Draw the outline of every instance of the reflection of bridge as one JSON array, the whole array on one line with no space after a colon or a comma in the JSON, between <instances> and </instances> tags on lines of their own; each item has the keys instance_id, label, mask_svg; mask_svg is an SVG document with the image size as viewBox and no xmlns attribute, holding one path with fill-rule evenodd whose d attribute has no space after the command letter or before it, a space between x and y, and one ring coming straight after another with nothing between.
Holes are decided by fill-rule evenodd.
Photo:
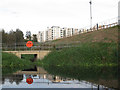
<instances>
[{"instance_id":1,"label":"reflection of bridge","mask_svg":"<svg viewBox=\"0 0 120 90\"><path fill-rule=\"evenodd\" d=\"M46 72L43 68L39 67L36 67L36 70L32 71L26 71L28 70L24 71L18 71L15 73L13 74L17 74L21 75L25 74L28 75L32 75L43 74L47 74L47 70Z\"/></svg>"},{"instance_id":2,"label":"reflection of bridge","mask_svg":"<svg viewBox=\"0 0 120 90\"><path fill-rule=\"evenodd\" d=\"M13 74L16 75L24 75L24 78L28 78L26 77L30 75L30 77L31 75L34 80L34 76L38 76L39 78L40 80L40 78L47 79L48 79L52 82L60 82L64 80L62 77L61 79L61 77L48 74L47 71L46 71L42 68L40 67L36 67L38 68L34 71L26 71L28 70L22 71L18 71L15 73ZM72 80L70 79L64 79L66 80Z\"/></svg>"},{"instance_id":3,"label":"reflection of bridge","mask_svg":"<svg viewBox=\"0 0 120 90\"><path fill-rule=\"evenodd\" d=\"M21 55L24 54L34 54L35 55L37 59L43 59L45 55L46 56L50 51L48 50L42 50L38 51L2 51L5 52L14 54L20 58L21 58Z\"/></svg>"}]
</instances>

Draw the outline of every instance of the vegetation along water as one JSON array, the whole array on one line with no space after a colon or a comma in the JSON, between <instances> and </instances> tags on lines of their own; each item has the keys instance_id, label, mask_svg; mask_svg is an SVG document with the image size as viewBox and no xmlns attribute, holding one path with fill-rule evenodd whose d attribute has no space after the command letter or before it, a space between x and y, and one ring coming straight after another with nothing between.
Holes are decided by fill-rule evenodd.
<instances>
[{"instance_id":1,"label":"vegetation along water","mask_svg":"<svg viewBox=\"0 0 120 90\"><path fill-rule=\"evenodd\" d=\"M3 74L15 72L18 70L22 70L26 68L30 68L35 65L44 67L50 74L57 75L64 77L68 77L73 78L80 80L85 80L90 81L95 80L97 84L98 79L99 80L110 80L110 82L114 82L114 80L116 84L117 77L117 73L118 55L118 44L117 42L115 37L116 37L117 34L113 36L114 38L115 39L108 39L108 36L104 38L103 37L103 41L97 39L97 41L95 40L90 41L86 42L82 42L77 45L74 47L69 47L58 50L56 49L52 50L51 53L50 53L41 60L37 60L34 62L31 61L33 60L29 58L35 58L31 55L22 55L22 59L18 58L19 57L12 55L14 54L2 53L2 62ZM95 33L98 32L97 30ZM88 39L92 40L89 38L88 38ZM107 30L106 32L108 33ZM105 85L108 86L110 85ZM113 29L115 29L114 27ZM114 31L115 33L115 30Z\"/></svg>"}]
</instances>

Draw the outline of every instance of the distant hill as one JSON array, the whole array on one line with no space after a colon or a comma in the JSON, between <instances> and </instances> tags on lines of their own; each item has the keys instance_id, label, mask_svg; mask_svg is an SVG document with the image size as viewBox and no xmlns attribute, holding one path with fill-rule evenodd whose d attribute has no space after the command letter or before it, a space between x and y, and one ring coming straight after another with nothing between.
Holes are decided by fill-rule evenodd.
<instances>
[{"instance_id":1,"label":"distant hill","mask_svg":"<svg viewBox=\"0 0 120 90\"><path fill-rule=\"evenodd\" d=\"M96 31L86 33L82 33L78 35L73 35L75 36L67 37L62 39L58 39L51 42L53 43L59 44L62 43L78 42L82 42L80 43L89 42L118 42L118 26L114 26L116 27L107 28L109 29L104 29Z\"/></svg>"}]
</instances>

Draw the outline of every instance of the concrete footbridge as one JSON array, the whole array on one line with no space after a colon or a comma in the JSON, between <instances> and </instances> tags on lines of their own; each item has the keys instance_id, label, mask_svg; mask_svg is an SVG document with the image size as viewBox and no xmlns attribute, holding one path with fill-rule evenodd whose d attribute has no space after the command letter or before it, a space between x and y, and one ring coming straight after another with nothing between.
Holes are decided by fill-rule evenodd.
<instances>
[{"instance_id":1,"label":"concrete footbridge","mask_svg":"<svg viewBox=\"0 0 120 90\"><path fill-rule=\"evenodd\" d=\"M21 55L24 54L34 54L35 55L37 59L41 59L45 58L43 57L47 55L52 51L48 50L44 50L34 51L30 50L32 51L4 51L2 52L11 53L15 55L20 58L21 58Z\"/></svg>"}]
</instances>

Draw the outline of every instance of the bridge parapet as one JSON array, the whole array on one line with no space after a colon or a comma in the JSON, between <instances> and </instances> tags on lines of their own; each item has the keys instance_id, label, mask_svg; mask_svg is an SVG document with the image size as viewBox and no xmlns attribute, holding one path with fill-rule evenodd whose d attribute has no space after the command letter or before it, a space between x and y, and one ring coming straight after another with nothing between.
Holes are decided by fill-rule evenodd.
<instances>
[{"instance_id":1,"label":"bridge parapet","mask_svg":"<svg viewBox=\"0 0 120 90\"><path fill-rule=\"evenodd\" d=\"M21 58L21 55L24 54L37 54L37 59L43 60L41 59L45 58L43 57L47 55L52 51L46 50L42 50L38 51L4 51L2 52L11 53L15 55L20 58Z\"/></svg>"}]
</instances>

